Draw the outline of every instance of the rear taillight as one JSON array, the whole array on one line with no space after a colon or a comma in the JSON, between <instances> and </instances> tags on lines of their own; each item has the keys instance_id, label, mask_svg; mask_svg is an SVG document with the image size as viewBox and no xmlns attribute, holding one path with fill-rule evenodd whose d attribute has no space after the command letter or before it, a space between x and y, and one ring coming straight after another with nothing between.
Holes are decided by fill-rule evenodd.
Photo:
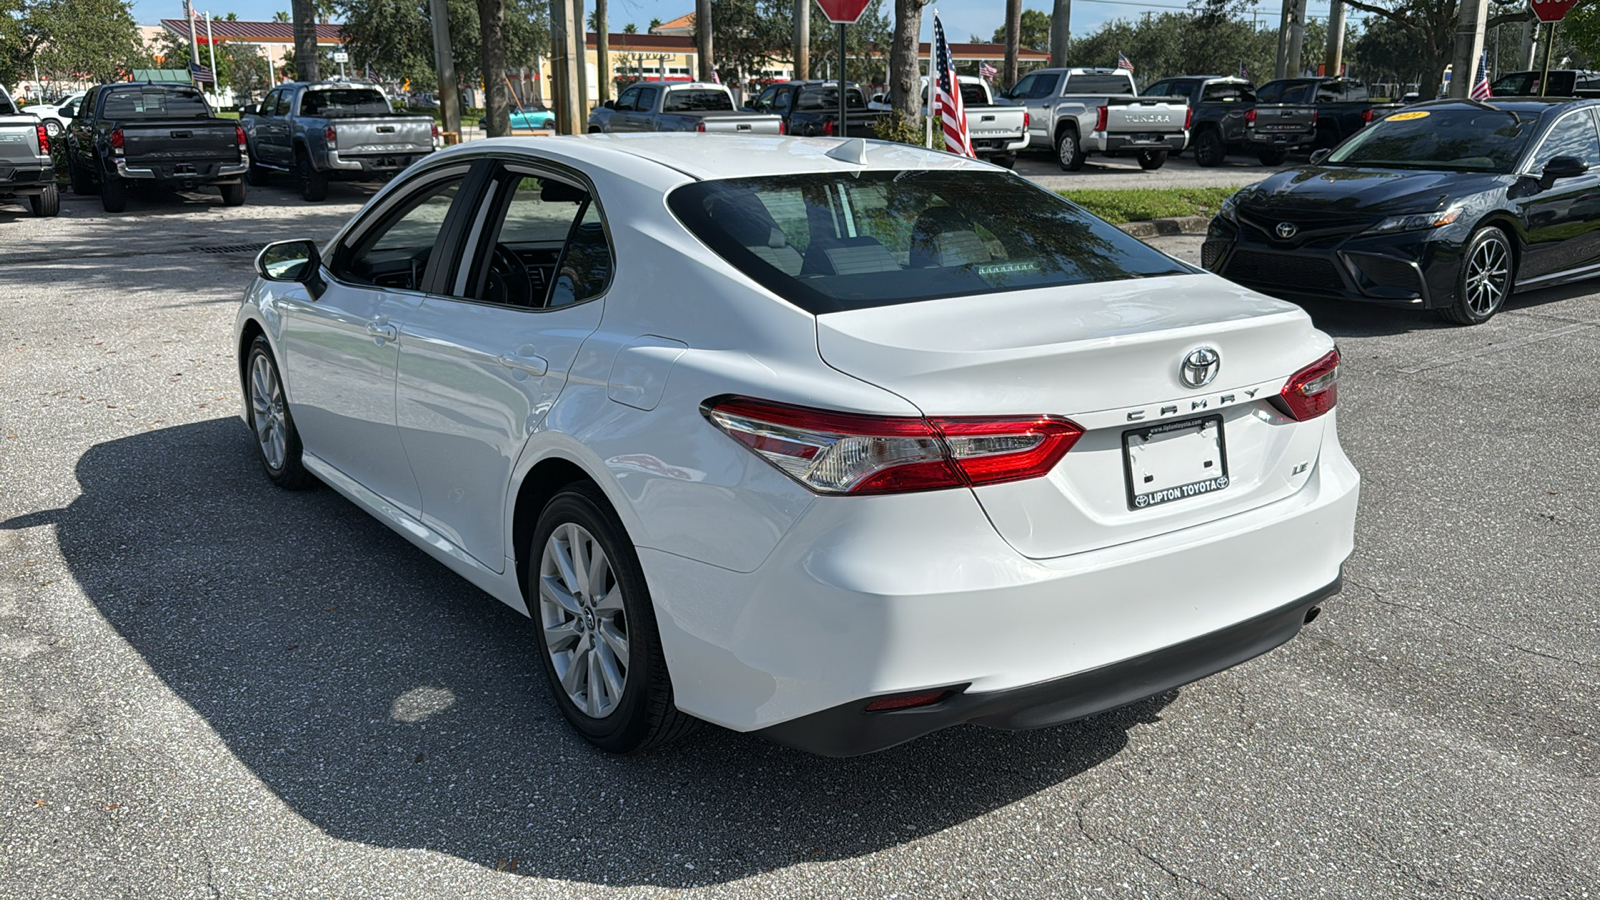
<instances>
[{"instance_id":1,"label":"rear taillight","mask_svg":"<svg viewBox=\"0 0 1600 900\"><path fill-rule=\"evenodd\" d=\"M46 155L50 153L50 142L47 128L43 125L37 125L36 130L40 155Z\"/></svg>"},{"instance_id":2,"label":"rear taillight","mask_svg":"<svg viewBox=\"0 0 1600 900\"><path fill-rule=\"evenodd\" d=\"M1187 107L1186 112L1184 130L1190 130L1192 123L1194 111L1192 107Z\"/></svg>"},{"instance_id":3,"label":"rear taillight","mask_svg":"<svg viewBox=\"0 0 1600 900\"><path fill-rule=\"evenodd\" d=\"M1250 109L1245 112L1245 122L1252 124L1257 120L1257 110L1253 108Z\"/></svg>"},{"instance_id":4,"label":"rear taillight","mask_svg":"<svg viewBox=\"0 0 1600 900\"><path fill-rule=\"evenodd\" d=\"M1108 123L1108 107L1104 106L1100 106L1097 110L1097 115L1095 129L1097 131L1106 131Z\"/></svg>"},{"instance_id":5,"label":"rear taillight","mask_svg":"<svg viewBox=\"0 0 1600 900\"><path fill-rule=\"evenodd\" d=\"M826 120L823 125L822 130L822 134L825 136L832 136L835 132L834 122L831 120Z\"/></svg>"},{"instance_id":6,"label":"rear taillight","mask_svg":"<svg viewBox=\"0 0 1600 900\"><path fill-rule=\"evenodd\" d=\"M696 123L695 131L701 133L706 133L706 123L702 120Z\"/></svg>"},{"instance_id":7,"label":"rear taillight","mask_svg":"<svg viewBox=\"0 0 1600 900\"><path fill-rule=\"evenodd\" d=\"M115 150L120 151L124 148L125 140L123 132L121 128L114 128L110 134L109 139L110 146Z\"/></svg>"},{"instance_id":8,"label":"rear taillight","mask_svg":"<svg viewBox=\"0 0 1600 900\"><path fill-rule=\"evenodd\" d=\"M332 124L324 127L323 136L327 146L331 149L337 149L337 134Z\"/></svg>"},{"instance_id":9,"label":"rear taillight","mask_svg":"<svg viewBox=\"0 0 1600 900\"><path fill-rule=\"evenodd\" d=\"M1361 118L1364 123L1370 123L1374 117L1373 109L1369 108L1362 111Z\"/></svg>"},{"instance_id":10,"label":"rear taillight","mask_svg":"<svg viewBox=\"0 0 1600 900\"><path fill-rule=\"evenodd\" d=\"M434 140L438 139L440 135L440 126L435 122L431 127L431 135Z\"/></svg>"},{"instance_id":11,"label":"rear taillight","mask_svg":"<svg viewBox=\"0 0 1600 900\"><path fill-rule=\"evenodd\" d=\"M239 125L235 126L237 146L240 153L243 154L247 151L247 140L245 130Z\"/></svg>"},{"instance_id":12,"label":"rear taillight","mask_svg":"<svg viewBox=\"0 0 1600 900\"><path fill-rule=\"evenodd\" d=\"M1298 421L1304 421L1321 415L1333 409L1337 401L1337 387L1340 353L1336 348L1319 360L1294 374L1281 390L1276 404L1283 413Z\"/></svg>"},{"instance_id":13,"label":"rear taillight","mask_svg":"<svg viewBox=\"0 0 1600 900\"><path fill-rule=\"evenodd\" d=\"M778 126L778 135L786 135L788 130L784 121L780 119Z\"/></svg>"},{"instance_id":14,"label":"rear taillight","mask_svg":"<svg viewBox=\"0 0 1600 900\"><path fill-rule=\"evenodd\" d=\"M1319 114L1317 110L1313 109L1311 119L1311 124L1315 125L1317 123Z\"/></svg>"},{"instance_id":15,"label":"rear taillight","mask_svg":"<svg viewBox=\"0 0 1600 900\"><path fill-rule=\"evenodd\" d=\"M1082 429L1066 419L1045 415L1012 417L886 417L827 411L732 396L707 402L701 409L710 422L781 471L820 494L874 494L919 491L1003 483L1043 476L1051 470L1082 434Z\"/></svg>"},{"instance_id":16,"label":"rear taillight","mask_svg":"<svg viewBox=\"0 0 1600 900\"><path fill-rule=\"evenodd\" d=\"M1030 112L1024 111L1024 127L1026 131L1031 125L1031 117Z\"/></svg>"}]
</instances>

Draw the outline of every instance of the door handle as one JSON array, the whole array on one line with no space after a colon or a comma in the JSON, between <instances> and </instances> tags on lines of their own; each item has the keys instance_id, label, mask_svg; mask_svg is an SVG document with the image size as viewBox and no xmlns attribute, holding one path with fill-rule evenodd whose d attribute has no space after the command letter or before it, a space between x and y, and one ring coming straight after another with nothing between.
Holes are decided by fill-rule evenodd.
<instances>
[{"instance_id":1,"label":"door handle","mask_svg":"<svg viewBox=\"0 0 1600 900\"><path fill-rule=\"evenodd\" d=\"M398 330L396 326L374 322L369 322L366 326L366 330L368 334L382 340L395 341L398 336Z\"/></svg>"},{"instance_id":2,"label":"door handle","mask_svg":"<svg viewBox=\"0 0 1600 900\"><path fill-rule=\"evenodd\" d=\"M548 370L548 362L542 358L535 356L522 356L514 355L508 352L501 355L498 359L502 365L510 369L522 371L534 376L544 376Z\"/></svg>"}]
</instances>

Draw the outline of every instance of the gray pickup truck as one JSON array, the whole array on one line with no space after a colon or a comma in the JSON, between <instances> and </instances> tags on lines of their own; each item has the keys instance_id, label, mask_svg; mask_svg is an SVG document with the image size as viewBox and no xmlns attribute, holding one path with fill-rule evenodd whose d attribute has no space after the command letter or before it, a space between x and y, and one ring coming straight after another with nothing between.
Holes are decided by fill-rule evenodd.
<instances>
[{"instance_id":1,"label":"gray pickup truck","mask_svg":"<svg viewBox=\"0 0 1600 900\"><path fill-rule=\"evenodd\" d=\"M1029 148L1054 149L1063 170L1078 171L1089 154L1134 155L1144 170L1160 169L1169 155L1181 152L1187 143L1190 110L1184 98L1140 98L1131 73L1124 69L1099 68L1038 69L1024 76L1001 98L1029 110Z\"/></svg>"},{"instance_id":2,"label":"gray pickup truck","mask_svg":"<svg viewBox=\"0 0 1600 900\"><path fill-rule=\"evenodd\" d=\"M374 85L348 81L288 82L273 89L261 102L240 109L252 162L247 178L253 186L267 185L273 172L293 173L297 177L302 197L311 202L325 200L331 180L370 181L387 179L433 151L438 129L430 116L395 114L384 93Z\"/></svg>"},{"instance_id":3,"label":"gray pickup truck","mask_svg":"<svg viewBox=\"0 0 1600 900\"><path fill-rule=\"evenodd\" d=\"M0 85L0 203L24 196L34 216L56 216L59 211L59 196L51 157L48 132L37 117L31 114L20 114L4 88Z\"/></svg>"},{"instance_id":4,"label":"gray pickup truck","mask_svg":"<svg viewBox=\"0 0 1600 900\"><path fill-rule=\"evenodd\" d=\"M622 91L615 101L609 101L589 115L588 133L649 132L694 132L777 135L782 133L782 117L775 115L736 111L729 90L720 84L696 82L684 83L656 83L635 83Z\"/></svg>"}]
</instances>

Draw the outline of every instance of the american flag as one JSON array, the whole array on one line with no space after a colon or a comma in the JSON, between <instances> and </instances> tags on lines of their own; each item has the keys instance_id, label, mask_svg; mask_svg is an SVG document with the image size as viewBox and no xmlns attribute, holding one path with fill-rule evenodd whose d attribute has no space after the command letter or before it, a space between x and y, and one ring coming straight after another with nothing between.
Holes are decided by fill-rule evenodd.
<instances>
[{"instance_id":1,"label":"american flag","mask_svg":"<svg viewBox=\"0 0 1600 900\"><path fill-rule=\"evenodd\" d=\"M935 62L937 73L933 98L934 111L941 121L946 149L951 152L975 158L971 145L967 121L954 63L941 21L935 11L933 24L935 49Z\"/></svg>"},{"instance_id":2,"label":"american flag","mask_svg":"<svg viewBox=\"0 0 1600 900\"><path fill-rule=\"evenodd\" d=\"M1238 78L1248 80L1249 76L1247 68L1244 62L1242 60L1239 65Z\"/></svg>"},{"instance_id":3,"label":"american flag","mask_svg":"<svg viewBox=\"0 0 1600 900\"><path fill-rule=\"evenodd\" d=\"M997 74L997 70L986 62L980 62L979 73L983 80L992 81Z\"/></svg>"},{"instance_id":4,"label":"american flag","mask_svg":"<svg viewBox=\"0 0 1600 900\"><path fill-rule=\"evenodd\" d=\"M1493 98L1489 80L1486 52L1480 55L1480 60L1476 76L1470 92L1470 98L1476 100L1485 100Z\"/></svg>"},{"instance_id":5,"label":"american flag","mask_svg":"<svg viewBox=\"0 0 1600 900\"><path fill-rule=\"evenodd\" d=\"M1116 68L1121 69L1125 69L1131 73L1134 73L1134 66L1126 56L1119 52Z\"/></svg>"},{"instance_id":6,"label":"american flag","mask_svg":"<svg viewBox=\"0 0 1600 900\"><path fill-rule=\"evenodd\" d=\"M215 77L209 68L196 62L191 61L188 65L188 70L191 77L191 81L196 84L215 84Z\"/></svg>"}]
</instances>

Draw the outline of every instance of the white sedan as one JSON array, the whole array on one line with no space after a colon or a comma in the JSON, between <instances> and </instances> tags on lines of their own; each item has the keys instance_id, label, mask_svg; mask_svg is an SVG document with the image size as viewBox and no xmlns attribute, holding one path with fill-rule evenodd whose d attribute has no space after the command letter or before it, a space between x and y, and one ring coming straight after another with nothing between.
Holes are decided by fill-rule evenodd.
<instances>
[{"instance_id":1,"label":"white sedan","mask_svg":"<svg viewBox=\"0 0 1600 900\"><path fill-rule=\"evenodd\" d=\"M853 140L646 134L474 141L419 162L381 191L325 246L289 240L265 248L236 322L243 405L267 475L285 489L328 484L477 586L532 618L555 701L576 730L600 748L621 753L661 743L703 720L828 755L869 753L960 722L1016 729L1053 725L1137 700L1234 665L1289 640L1337 588L1352 543L1359 479L1335 436L1338 352L1302 311L1165 256L1049 192L994 166L905 146Z\"/></svg>"}]
</instances>

